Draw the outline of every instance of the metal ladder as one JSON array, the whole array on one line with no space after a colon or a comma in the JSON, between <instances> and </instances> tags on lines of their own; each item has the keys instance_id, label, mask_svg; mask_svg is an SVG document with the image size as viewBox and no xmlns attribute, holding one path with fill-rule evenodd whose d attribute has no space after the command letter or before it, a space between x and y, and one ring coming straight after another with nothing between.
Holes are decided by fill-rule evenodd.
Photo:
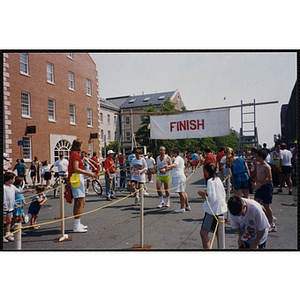
<instances>
[{"instance_id":1,"label":"metal ladder","mask_svg":"<svg viewBox=\"0 0 300 300\"><path fill-rule=\"evenodd\" d=\"M248 106L244 104L243 106L243 102L241 99L241 124L239 140L238 154L248 156L244 154L244 150L249 150L253 147L258 147L258 139L256 123L256 117L255 98L253 103L249 103L249 106Z\"/></svg>"}]
</instances>

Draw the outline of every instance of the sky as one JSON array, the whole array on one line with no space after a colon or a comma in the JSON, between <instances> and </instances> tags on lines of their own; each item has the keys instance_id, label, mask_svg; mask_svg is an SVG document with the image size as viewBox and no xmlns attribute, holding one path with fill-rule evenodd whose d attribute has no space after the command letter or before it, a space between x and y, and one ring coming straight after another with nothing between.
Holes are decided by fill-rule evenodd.
<instances>
[{"instance_id":1,"label":"sky","mask_svg":"<svg viewBox=\"0 0 300 300\"><path fill-rule=\"evenodd\" d=\"M131 53L113 52L91 53L97 64L99 76L99 90L101 98L129 95L137 95L151 93L172 91L178 89L185 105L188 110L238 105L246 103L253 103L254 99L256 103L278 101L278 103L256 106L256 121L259 144L267 143L267 147L272 147L274 143L274 134L281 133L280 126L280 113L282 104L288 104L296 79L296 52L234 52L143 52ZM230 113L230 127L239 132L241 125L241 108L231 108ZM250 111L250 107L244 110Z\"/></svg>"}]
</instances>

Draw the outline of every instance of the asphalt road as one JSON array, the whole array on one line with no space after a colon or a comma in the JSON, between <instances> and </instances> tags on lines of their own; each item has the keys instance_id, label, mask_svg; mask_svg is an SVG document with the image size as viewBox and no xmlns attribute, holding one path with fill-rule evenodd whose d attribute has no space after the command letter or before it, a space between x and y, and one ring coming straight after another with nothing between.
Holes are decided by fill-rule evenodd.
<instances>
[{"instance_id":1,"label":"asphalt road","mask_svg":"<svg viewBox=\"0 0 300 300\"><path fill-rule=\"evenodd\" d=\"M82 223L89 226L88 233L72 233L74 219L65 220L65 233L73 240L69 241L54 242L55 239L61 237L61 222L54 219L60 216L60 197L54 198L52 190L48 195L48 200L41 208L37 223L41 225L39 230L27 229L22 230L26 235L22 236L22 250L45 250L52 251L75 250L103 250L108 251L131 250L134 245L140 244L140 206L134 205L134 198L125 191L115 193L119 199L112 202L106 201L105 190L101 196L96 195L90 187L90 192L86 198L86 204L82 218ZM196 192L201 189L205 191L205 183L201 167L188 179L186 189L192 211L177 214L173 212L179 207L179 196L171 191L171 208L157 208L159 201L155 188L155 183L147 184L149 195L145 197L144 222L144 244L151 246L150 250L203 250L199 233L204 216L203 201ZM274 194L272 208L274 214L277 218L276 225L279 231L268 234L267 249L274 250L296 250L298 246L297 233L297 205L296 188L294 188L294 195L289 195L286 187L282 193ZM225 250L237 249L237 235L236 230L231 229L230 224L225 224ZM3 250L8 251L15 249L14 242L3 243ZM72 205L65 203L65 216L72 217ZM213 244L213 249L217 249L216 238ZM209 234L211 241L214 234ZM103 188L105 183L101 180ZM24 227L29 224L22 223ZM192 175L190 170L187 175ZM28 207L24 210L27 212Z\"/></svg>"}]
</instances>

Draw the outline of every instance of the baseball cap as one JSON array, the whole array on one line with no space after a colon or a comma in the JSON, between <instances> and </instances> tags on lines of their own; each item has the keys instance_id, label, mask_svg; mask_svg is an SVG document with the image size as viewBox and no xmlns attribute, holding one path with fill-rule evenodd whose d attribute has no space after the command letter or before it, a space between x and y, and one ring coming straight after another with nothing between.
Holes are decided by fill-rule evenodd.
<instances>
[{"instance_id":1,"label":"baseball cap","mask_svg":"<svg viewBox=\"0 0 300 300\"><path fill-rule=\"evenodd\" d=\"M109 155L113 153L116 153L112 150L108 150L107 155Z\"/></svg>"}]
</instances>

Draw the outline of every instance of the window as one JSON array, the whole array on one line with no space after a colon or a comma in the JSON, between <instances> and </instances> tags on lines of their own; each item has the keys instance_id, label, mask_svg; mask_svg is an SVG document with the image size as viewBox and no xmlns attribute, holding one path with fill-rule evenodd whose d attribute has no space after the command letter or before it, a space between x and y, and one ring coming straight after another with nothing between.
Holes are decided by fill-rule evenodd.
<instances>
[{"instance_id":1,"label":"window","mask_svg":"<svg viewBox=\"0 0 300 300\"><path fill-rule=\"evenodd\" d=\"M47 64L47 82L54 83L54 68L53 64L49 63L48 61Z\"/></svg>"},{"instance_id":2,"label":"window","mask_svg":"<svg viewBox=\"0 0 300 300\"><path fill-rule=\"evenodd\" d=\"M100 113L100 123L103 124L103 113Z\"/></svg>"},{"instance_id":3,"label":"window","mask_svg":"<svg viewBox=\"0 0 300 300\"><path fill-rule=\"evenodd\" d=\"M31 148L31 137L29 136L24 136L23 139L24 143L23 148L23 156L24 160L31 160L32 158L31 151L32 153Z\"/></svg>"},{"instance_id":4,"label":"window","mask_svg":"<svg viewBox=\"0 0 300 300\"><path fill-rule=\"evenodd\" d=\"M26 53L20 53L20 71L21 73L29 75L28 60L28 54Z\"/></svg>"},{"instance_id":5,"label":"window","mask_svg":"<svg viewBox=\"0 0 300 300\"><path fill-rule=\"evenodd\" d=\"M68 71L68 79L69 89L74 90L74 73L70 71Z\"/></svg>"},{"instance_id":6,"label":"window","mask_svg":"<svg viewBox=\"0 0 300 300\"><path fill-rule=\"evenodd\" d=\"M60 140L56 145L54 149L54 160L57 161L60 157L59 158L60 153L62 153L64 154L64 158L68 160L69 159L71 146L70 142L66 140Z\"/></svg>"},{"instance_id":7,"label":"window","mask_svg":"<svg viewBox=\"0 0 300 300\"><path fill-rule=\"evenodd\" d=\"M100 139L103 140L104 138L104 133L102 129L100 132Z\"/></svg>"},{"instance_id":8,"label":"window","mask_svg":"<svg viewBox=\"0 0 300 300\"><path fill-rule=\"evenodd\" d=\"M117 116L114 116L114 125L118 124L117 123Z\"/></svg>"},{"instance_id":9,"label":"window","mask_svg":"<svg viewBox=\"0 0 300 300\"><path fill-rule=\"evenodd\" d=\"M91 108L87 108L87 122L88 126L92 126L92 109Z\"/></svg>"},{"instance_id":10,"label":"window","mask_svg":"<svg viewBox=\"0 0 300 300\"><path fill-rule=\"evenodd\" d=\"M163 100L165 97L165 95L161 96L157 99L159 100Z\"/></svg>"},{"instance_id":11,"label":"window","mask_svg":"<svg viewBox=\"0 0 300 300\"><path fill-rule=\"evenodd\" d=\"M86 79L86 94L90 96L91 96L91 80L90 79Z\"/></svg>"},{"instance_id":12,"label":"window","mask_svg":"<svg viewBox=\"0 0 300 300\"><path fill-rule=\"evenodd\" d=\"M117 141L117 131L115 131L114 134L114 140Z\"/></svg>"},{"instance_id":13,"label":"window","mask_svg":"<svg viewBox=\"0 0 300 300\"><path fill-rule=\"evenodd\" d=\"M53 99L48 99L48 120L50 121L54 121L56 120L55 111L55 100Z\"/></svg>"},{"instance_id":14,"label":"window","mask_svg":"<svg viewBox=\"0 0 300 300\"><path fill-rule=\"evenodd\" d=\"M69 108L70 114L70 123L72 124L76 124L75 113L75 106L74 104L70 104Z\"/></svg>"},{"instance_id":15,"label":"window","mask_svg":"<svg viewBox=\"0 0 300 300\"><path fill-rule=\"evenodd\" d=\"M131 140L131 136L130 132L125 132L125 141L130 141Z\"/></svg>"},{"instance_id":16,"label":"window","mask_svg":"<svg viewBox=\"0 0 300 300\"><path fill-rule=\"evenodd\" d=\"M129 125L130 123L130 118L131 117L127 116L125 118L125 125Z\"/></svg>"},{"instance_id":17,"label":"window","mask_svg":"<svg viewBox=\"0 0 300 300\"><path fill-rule=\"evenodd\" d=\"M73 54L74 53L67 53L67 57L71 59L74 59Z\"/></svg>"},{"instance_id":18,"label":"window","mask_svg":"<svg viewBox=\"0 0 300 300\"><path fill-rule=\"evenodd\" d=\"M110 125L110 115L108 113L107 118L107 124Z\"/></svg>"},{"instance_id":19,"label":"window","mask_svg":"<svg viewBox=\"0 0 300 300\"><path fill-rule=\"evenodd\" d=\"M134 103L136 100L137 99L130 99L128 103Z\"/></svg>"},{"instance_id":20,"label":"window","mask_svg":"<svg viewBox=\"0 0 300 300\"><path fill-rule=\"evenodd\" d=\"M145 99L142 101L147 102L152 98L148 97L147 98L143 98Z\"/></svg>"},{"instance_id":21,"label":"window","mask_svg":"<svg viewBox=\"0 0 300 300\"><path fill-rule=\"evenodd\" d=\"M108 131L108 141L111 141L111 133L112 132Z\"/></svg>"},{"instance_id":22,"label":"window","mask_svg":"<svg viewBox=\"0 0 300 300\"><path fill-rule=\"evenodd\" d=\"M88 141L88 152L92 157L93 155L93 141Z\"/></svg>"},{"instance_id":23,"label":"window","mask_svg":"<svg viewBox=\"0 0 300 300\"><path fill-rule=\"evenodd\" d=\"M22 113L22 117L31 117L30 106L30 94L25 92L21 92L21 97Z\"/></svg>"}]
</instances>

